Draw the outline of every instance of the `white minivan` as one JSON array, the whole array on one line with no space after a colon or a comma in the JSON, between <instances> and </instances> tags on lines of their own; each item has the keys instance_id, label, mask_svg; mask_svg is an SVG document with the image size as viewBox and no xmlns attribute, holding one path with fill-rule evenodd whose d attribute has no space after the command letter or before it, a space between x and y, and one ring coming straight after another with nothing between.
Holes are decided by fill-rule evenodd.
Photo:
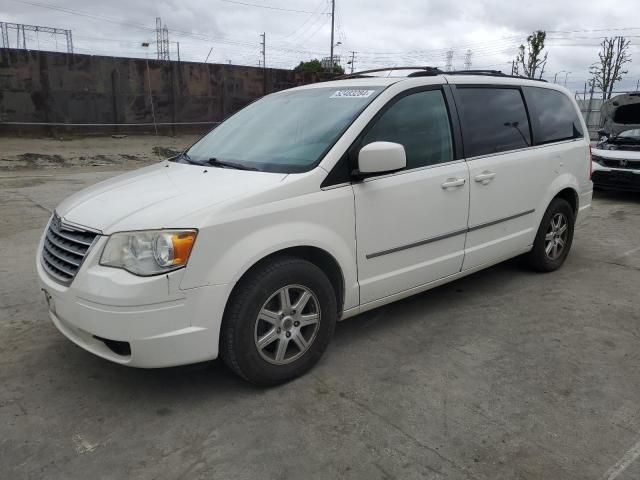
<instances>
[{"instance_id":1,"label":"white minivan","mask_svg":"<svg viewBox=\"0 0 640 480\"><path fill-rule=\"evenodd\" d=\"M179 156L99 183L67 198L56 209L44 233L37 255L37 269L53 323L65 336L88 351L119 364L140 367L166 367L222 358L233 371L255 384L278 384L304 373L318 361L330 341L336 322L456 279L523 253L539 272L559 269L570 251L575 224L592 204L588 132L575 102L564 87L489 71L442 72L425 67L396 78L366 71L341 80L303 86L265 96L224 121Z\"/></svg>"}]
</instances>

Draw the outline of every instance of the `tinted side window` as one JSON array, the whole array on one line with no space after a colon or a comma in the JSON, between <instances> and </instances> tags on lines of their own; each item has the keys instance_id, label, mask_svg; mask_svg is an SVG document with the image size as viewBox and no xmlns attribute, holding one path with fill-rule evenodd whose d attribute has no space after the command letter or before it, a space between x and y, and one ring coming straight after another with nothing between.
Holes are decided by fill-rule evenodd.
<instances>
[{"instance_id":1,"label":"tinted side window","mask_svg":"<svg viewBox=\"0 0 640 480\"><path fill-rule=\"evenodd\" d=\"M463 138L466 158L527 147L531 145L530 131L527 114L521 94L518 89L498 88L470 88L458 87L457 95L461 117Z\"/></svg>"},{"instance_id":2,"label":"tinted side window","mask_svg":"<svg viewBox=\"0 0 640 480\"><path fill-rule=\"evenodd\" d=\"M523 90L532 119L534 140L536 144L540 144L563 140L583 137L582 127L576 110L569 98L561 92L545 88L531 87L524 87Z\"/></svg>"},{"instance_id":3,"label":"tinted side window","mask_svg":"<svg viewBox=\"0 0 640 480\"><path fill-rule=\"evenodd\" d=\"M386 141L402 144L405 148L407 160L407 169L451 161L453 157L452 138L446 105L441 90L430 90L407 95L394 103L379 117L374 125L364 136L362 146L377 141Z\"/></svg>"}]
</instances>

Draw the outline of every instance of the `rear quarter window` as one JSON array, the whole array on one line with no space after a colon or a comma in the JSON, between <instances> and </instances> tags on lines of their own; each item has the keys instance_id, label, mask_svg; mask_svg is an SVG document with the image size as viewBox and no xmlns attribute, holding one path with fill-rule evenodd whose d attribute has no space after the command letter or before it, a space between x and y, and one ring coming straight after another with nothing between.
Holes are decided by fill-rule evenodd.
<instances>
[{"instance_id":1,"label":"rear quarter window","mask_svg":"<svg viewBox=\"0 0 640 480\"><path fill-rule=\"evenodd\" d=\"M533 132L534 144L542 144L572 139L584 137L582 126L578 114L571 100L562 92L550 89L537 87L522 87L531 117Z\"/></svg>"},{"instance_id":2,"label":"rear quarter window","mask_svg":"<svg viewBox=\"0 0 640 480\"><path fill-rule=\"evenodd\" d=\"M490 87L475 87L459 86L456 92L456 103L461 113L461 120L465 155L467 158L525 148L531 145L529 122L523 99L520 90L516 88Z\"/></svg>"}]
</instances>

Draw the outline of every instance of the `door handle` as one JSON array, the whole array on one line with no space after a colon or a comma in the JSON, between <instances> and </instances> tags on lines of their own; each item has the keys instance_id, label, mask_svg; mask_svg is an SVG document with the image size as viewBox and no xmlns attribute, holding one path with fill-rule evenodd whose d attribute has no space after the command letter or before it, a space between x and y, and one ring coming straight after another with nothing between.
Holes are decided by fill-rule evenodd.
<instances>
[{"instance_id":1,"label":"door handle","mask_svg":"<svg viewBox=\"0 0 640 480\"><path fill-rule=\"evenodd\" d=\"M484 185L488 184L496 175L496 172L485 171L480 174L476 175L474 178L475 181Z\"/></svg>"},{"instance_id":2,"label":"door handle","mask_svg":"<svg viewBox=\"0 0 640 480\"><path fill-rule=\"evenodd\" d=\"M442 188L445 189L463 186L466 182L466 178L448 178L445 182L441 184Z\"/></svg>"}]
</instances>

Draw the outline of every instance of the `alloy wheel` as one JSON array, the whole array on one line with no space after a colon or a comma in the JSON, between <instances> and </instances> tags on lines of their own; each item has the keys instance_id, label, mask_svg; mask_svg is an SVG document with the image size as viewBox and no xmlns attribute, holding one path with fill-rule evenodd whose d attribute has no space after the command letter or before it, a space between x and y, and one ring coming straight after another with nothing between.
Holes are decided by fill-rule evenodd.
<instances>
[{"instance_id":1,"label":"alloy wheel","mask_svg":"<svg viewBox=\"0 0 640 480\"><path fill-rule=\"evenodd\" d=\"M545 252L548 258L552 260L557 260L563 253L567 245L568 235L568 221L566 216L562 213L558 212L552 217L545 236Z\"/></svg>"},{"instance_id":2,"label":"alloy wheel","mask_svg":"<svg viewBox=\"0 0 640 480\"><path fill-rule=\"evenodd\" d=\"M308 350L315 339L319 329L321 317L319 302L315 294L309 288L299 285L288 285L274 292L265 303L259 313L255 325L254 339L256 348L263 359L270 363L278 365L288 364L299 358Z\"/></svg>"}]
</instances>

